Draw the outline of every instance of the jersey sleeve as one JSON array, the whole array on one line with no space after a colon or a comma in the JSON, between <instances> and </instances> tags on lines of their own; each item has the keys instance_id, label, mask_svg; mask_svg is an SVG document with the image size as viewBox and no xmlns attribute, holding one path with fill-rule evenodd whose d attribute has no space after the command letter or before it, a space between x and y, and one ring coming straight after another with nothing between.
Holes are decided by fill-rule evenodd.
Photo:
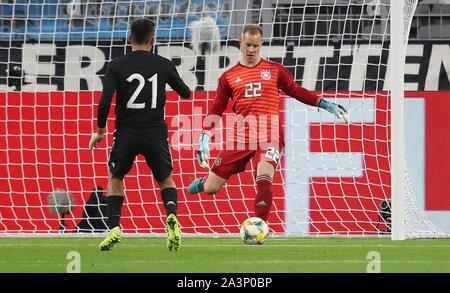
<instances>
[{"instance_id":1,"label":"jersey sleeve","mask_svg":"<svg viewBox=\"0 0 450 293\"><path fill-rule=\"evenodd\" d=\"M232 90L225 77L224 73L220 78L216 93L216 97L212 105L209 109L207 117L205 119L205 125L203 130L210 130L214 128L218 124L220 120L222 115L226 108L229 100L232 95Z\"/></svg>"},{"instance_id":2,"label":"jersey sleeve","mask_svg":"<svg viewBox=\"0 0 450 293\"><path fill-rule=\"evenodd\" d=\"M183 98L189 98L191 93L189 88L184 82L179 75L175 66L171 61L171 67L169 71L169 74L168 83L171 87L174 90Z\"/></svg>"},{"instance_id":3,"label":"jersey sleeve","mask_svg":"<svg viewBox=\"0 0 450 293\"><path fill-rule=\"evenodd\" d=\"M109 63L106 70L105 79L103 86L103 90L102 95L100 99L98 107L97 120L97 124L99 128L105 128L107 120L113 95L115 93L117 85L117 78L115 75L113 67L113 63Z\"/></svg>"},{"instance_id":4,"label":"jersey sleeve","mask_svg":"<svg viewBox=\"0 0 450 293\"><path fill-rule=\"evenodd\" d=\"M301 86L295 82L292 75L284 66L280 64L279 67L278 81L278 86L283 92L301 102L313 106L317 106L320 99L317 95L306 89Z\"/></svg>"}]
</instances>

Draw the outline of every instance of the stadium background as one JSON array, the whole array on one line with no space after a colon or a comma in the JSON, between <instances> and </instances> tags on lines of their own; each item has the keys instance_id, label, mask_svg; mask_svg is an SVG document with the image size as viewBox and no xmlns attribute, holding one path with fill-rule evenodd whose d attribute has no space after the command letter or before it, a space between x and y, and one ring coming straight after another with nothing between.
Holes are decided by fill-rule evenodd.
<instances>
[{"instance_id":1,"label":"stadium background","mask_svg":"<svg viewBox=\"0 0 450 293\"><path fill-rule=\"evenodd\" d=\"M108 61L128 50L123 41L130 11L144 9L126 1L80 8L88 16L72 23L66 6L51 5L59 1L46 1L46 5L33 5L32 1L16 1L14 6L0 5L0 90L0 121L0 211L2 218L0 230L46 230L58 227L59 219L40 207L45 204L48 193L58 188L72 191L77 203L84 202L96 184L106 186L106 152L92 154L86 147L94 127L95 110L92 106L98 101L102 78ZM443 231L450 233L449 173L438 170L448 170L449 158L441 155L450 149L450 139L441 133L448 133L450 100L450 76L449 5L436 5L434 1L421 1L414 19L406 59L407 121L407 158L414 158L407 161L415 191L425 211ZM346 152L346 146L318 144L318 137L324 139L336 137L352 138L352 150L364 149L369 154L364 159L367 169L371 167L370 150L388 150L388 144L372 146L370 142L387 131L389 122L386 118L387 103L371 92L387 89L386 84L367 81L363 83L336 82L337 78L351 80L357 72L352 70L350 56L345 56L346 41L339 40L331 44L312 37L299 43L283 36L283 8L277 12L278 21L270 37L271 51L263 51L263 55L274 61L282 61L292 71L298 81L311 90L339 90L344 98L351 91L356 102L363 94L377 101L379 107L372 117L360 117L366 123L362 132L359 127L319 129L310 121L311 144L304 156L312 156L316 152ZM186 80L196 92L194 107L188 102L180 102L170 93L166 113L172 136L177 126L176 115L191 115L194 108L204 109L208 100L213 99L218 76L238 59L228 58L238 53L237 40L240 30L233 22L240 23L244 17L229 10L233 1L194 1L190 7L194 11L215 10L218 4L223 12L215 16L225 45L218 56L199 59L182 39L189 37L188 22L205 15L192 13L189 18L167 16L159 18L157 53L173 60ZM193 201L180 189L180 212L185 232L222 233L237 232L236 217L242 222L252 209L253 198L241 196L254 193L252 171L232 180L226 190L217 195L217 203L206 206L197 204L204 195ZM278 173L275 179L276 214L271 217L271 228L278 232L330 232L343 227L314 224L315 219L321 221L338 217L351 223L345 226L352 231L378 232L382 228L366 223L368 218L376 220L378 200L345 202L346 208L341 214L335 211L308 215L313 223L307 226L289 221L289 212L285 214L285 206L296 205L286 203L281 177ZM142 207L140 189L155 189L154 184L141 159L130 175L143 174L138 177L127 178L127 199L130 208L124 211L124 230L130 232L136 231L136 224L154 233L164 233L164 221L157 217L145 217L162 208L155 202ZM360 176L361 183L342 190L329 178L316 177L310 186L309 176L304 179L309 188L334 195L317 202L313 199L303 205L327 207L341 207L343 194L362 193L372 196L390 194L388 172L383 178L369 172ZM186 187L193 174L202 172L196 164L194 150L178 150L175 146L173 152L177 185ZM327 62L312 69L304 65L309 61L302 55L314 41L315 48L333 45L335 56L327 56ZM387 69L369 64L389 59L386 41L366 58L368 76L385 76ZM180 13L187 8L182 1L162 1L162 11L172 11L173 4ZM27 75L17 78L7 77L6 71L18 64ZM306 70L317 70L316 76L326 75L325 81L304 78ZM117 17L99 17L101 7L107 15L115 4ZM338 62L349 63L347 70L335 70ZM387 158L382 167L379 161L372 162L374 167L388 169ZM74 219L80 219L82 207L73 210ZM154 14L152 1L145 7L147 14ZM20 89L11 85L12 80L23 80ZM287 29L290 36L295 36L297 28L293 25ZM326 49L317 51L315 58L323 59ZM72 229L77 221L68 219L67 228ZM286 161L291 159L288 154L281 166L289 171ZM288 199L299 204L294 192ZM109 118L108 130L112 129L113 116ZM119 41L101 41L112 36ZM362 208L373 212L361 213ZM132 213L133 221L127 219ZM366 124L374 121L373 127Z\"/></svg>"}]
</instances>

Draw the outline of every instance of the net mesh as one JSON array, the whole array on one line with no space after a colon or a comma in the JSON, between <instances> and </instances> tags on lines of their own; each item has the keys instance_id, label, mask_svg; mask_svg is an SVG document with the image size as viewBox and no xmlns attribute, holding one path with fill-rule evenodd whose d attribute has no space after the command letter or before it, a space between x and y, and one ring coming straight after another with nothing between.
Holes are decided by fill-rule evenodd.
<instances>
[{"instance_id":1,"label":"net mesh","mask_svg":"<svg viewBox=\"0 0 450 293\"><path fill-rule=\"evenodd\" d=\"M113 110L108 121L106 138L94 152L87 149L90 136L96 129L96 106L100 97L104 72L108 61L127 52L130 48L126 41L130 19L143 16L154 19L157 26L154 52L173 61L181 76L194 92L191 101L180 100L172 91L167 94L166 114L174 166L174 179L178 187L179 217L184 233L203 234L237 234L241 222L252 215L255 195L255 164L250 162L245 172L231 178L224 189L215 195L188 195L186 189L192 179L208 174L197 165L196 155L203 117L214 99L219 76L240 60L239 37L244 23L259 23L265 31L262 57L284 64L304 87L348 108L351 122L345 125L328 113L299 103L287 96L280 103L287 144L273 184L274 202L269 220L271 230L276 234L301 235L381 235L390 234L389 212L382 204L390 204L389 71L390 8L388 0L340 1L336 0L272 1L195 0L189 1L91 1L18 1L0 4L0 39L2 43L0 59L0 89L0 233L43 233L104 231L105 205L101 190L107 187L107 163L114 126ZM165 234L165 213L157 186L142 157L138 156L135 165L125 179L126 196L121 225L125 233ZM73 197L71 213L60 215L49 212L48 195L57 190L68 191ZM234 115L229 107L224 115L221 133L212 140L212 159L217 156ZM200 21L203 29L218 32L220 38L205 39L200 35L192 35L193 21ZM417 0L405 0L405 44ZM432 236L439 232L425 219L419 224L411 222L410 230L431 231ZM407 185L408 207L415 206L413 190Z\"/></svg>"}]
</instances>

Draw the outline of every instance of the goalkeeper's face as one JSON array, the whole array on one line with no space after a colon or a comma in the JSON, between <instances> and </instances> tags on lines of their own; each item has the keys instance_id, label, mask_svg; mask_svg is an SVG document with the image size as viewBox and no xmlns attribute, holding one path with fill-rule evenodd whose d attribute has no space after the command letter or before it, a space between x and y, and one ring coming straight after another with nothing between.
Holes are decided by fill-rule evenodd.
<instances>
[{"instance_id":1,"label":"goalkeeper's face","mask_svg":"<svg viewBox=\"0 0 450 293\"><path fill-rule=\"evenodd\" d=\"M263 40L261 34L252 34L248 32L247 32L241 37L240 44L241 50L244 63L248 65L252 65L258 63L260 59L260 52L263 42Z\"/></svg>"}]
</instances>

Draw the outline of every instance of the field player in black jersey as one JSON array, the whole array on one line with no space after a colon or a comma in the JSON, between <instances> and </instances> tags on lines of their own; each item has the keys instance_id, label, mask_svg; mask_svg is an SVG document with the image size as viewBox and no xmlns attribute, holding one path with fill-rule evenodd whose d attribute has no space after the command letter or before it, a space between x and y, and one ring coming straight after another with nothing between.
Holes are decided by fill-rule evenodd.
<instances>
[{"instance_id":1,"label":"field player in black jersey","mask_svg":"<svg viewBox=\"0 0 450 293\"><path fill-rule=\"evenodd\" d=\"M133 21L131 25L131 33L129 40L132 45L132 52L111 61L107 67L103 92L98 107L98 131L92 135L89 145L90 149L94 148L104 137L106 123L114 91L116 93L115 122L114 140L108 162L109 170L108 196L107 200L109 221L109 234L99 245L100 251L108 251L121 240L120 219L124 196L123 179L131 168L135 158L139 154L144 155L146 161L159 185L163 202L167 213L166 226L168 233L167 245L170 250L178 250L181 240L179 223L176 216L177 208L177 192L175 184L172 178L172 160L168 142L168 132L167 125L164 119L165 95L166 82L183 98L190 98L190 89L181 79L173 63L167 59L150 52L155 40L155 25L151 20L141 18Z\"/></svg>"}]
</instances>

